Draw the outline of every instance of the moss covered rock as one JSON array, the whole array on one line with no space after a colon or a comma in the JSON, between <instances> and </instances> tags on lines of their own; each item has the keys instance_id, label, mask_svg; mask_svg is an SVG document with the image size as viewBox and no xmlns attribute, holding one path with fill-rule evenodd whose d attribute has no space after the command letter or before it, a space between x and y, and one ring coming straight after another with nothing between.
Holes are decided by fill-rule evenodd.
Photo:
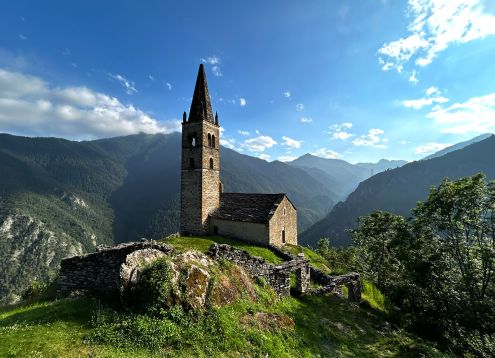
<instances>
[{"instance_id":1,"label":"moss covered rock","mask_svg":"<svg viewBox=\"0 0 495 358\"><path fill-rule=\"evenodd\" d=\"M202 253L195 251L187 251L187 252L171 256L158 256L153 260L136 267L131 270L125 287L122 291L122 301L126 307L139 312L152 312L157 313L175 306L180 306L187 311L201 311L213 306L217 307L231 303L241 298L255 299L256 295L253 282L243 269L233 264L220 264ZM138 262L138 259L131 262Z\"/></svg>"}]
</instances>

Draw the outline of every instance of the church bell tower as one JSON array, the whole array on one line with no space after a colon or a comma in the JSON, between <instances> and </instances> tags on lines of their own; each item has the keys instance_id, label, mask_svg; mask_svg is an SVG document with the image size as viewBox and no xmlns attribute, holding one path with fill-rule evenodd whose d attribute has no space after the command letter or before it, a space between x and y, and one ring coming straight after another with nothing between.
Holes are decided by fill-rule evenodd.
<instances>
[{"instance_id":1,"label":"church bell tower","mask_svg":"<svg viewBox=\"0 0 495 358\"><path fill-rule=\"evenodd\" d=\"M204 67L200 64L193 97L188 118L185 111L183 115L182 128L181 188L180 235L204 235L209 233L209 215L219 207L220 203L220 145L218 115L213 116Z\"/></svg>"}]
</instances>

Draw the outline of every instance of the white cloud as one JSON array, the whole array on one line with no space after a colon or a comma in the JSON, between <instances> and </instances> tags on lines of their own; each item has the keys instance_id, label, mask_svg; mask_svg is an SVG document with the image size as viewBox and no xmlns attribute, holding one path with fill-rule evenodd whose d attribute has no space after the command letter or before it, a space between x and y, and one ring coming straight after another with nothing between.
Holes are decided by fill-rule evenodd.
<instances>
[{"instance_id":1,"label":"white cloud","mask_svg":"<svg viewBox=\"0 0 495 358\"><path fill-rule=\"evenodd\" d=\"M238 130L238 132L240 135L247 136L250 134L249 131Z\"/></svg>"},{"instance_id":2,"label":"white cloud","mask_svg":"<svg viewBox=\"0 0 495 358\"><path fill-rule=\"evenodd\" d=\"M431 142L424 145L417 147L415 151L416 154L422 154L420 155L430 154L436 152L452 145L453 144L444 144L432 142Z\"/></svg>"},{"instance_id":3,"label":"white cloud","mask_svg":"<svg viewBox=\"0 0 495 358\"><path fill-rule=\"evenodd\" d=\"M452 44L468 42L495 34L495 16L483 10L482 0L409 0L408 7L408 16L411 20L408 26L409 36L384 44L377 52L387 60L379 56L379 62L383 65L382 69L387 70L394 68L400 73L405 64L413 59L416 66L428 66L438 55Z\"/></svg>"},{"instance_id":4,"label":"white cloud","mask_svg":"<svg viewBox=\"0 0 495 358\"><path fill-rule=\"evenodd\" d=\"M148 76L148 77L150 81L155 81L154 75L153 77L150 73Z\"/></svg>"},{"instance_id":5,"label":"white cloud","mask_svg":"<svg viewBox=\"0 0 495 358\"><path fill-rule=\"evenodd\" d=\"M286 136L283 136L282 138L284 143L283 144L290 147L296 148L300 148L302 143L302 141L299 141Z\"/></svg>"},{"instance_id":6,"label":"white cloud","mask_svg":"<svg viewBox=\"0 0 495 358\"><path fill-rule=\"evenodd\" d=\"M471 98L463 103L455 103L446 108L434 108L427 116L443 127L442 132L447 133L459 134L472 133L480 133L493 132L495 129L495 92L484 96Z\"/></svg>"},{"instance_id":7,"label":"white cloud","mask_svg":"<svg viewBox=\"0 0 495 358\"><path fill-rule=\"evenodd\" d=\"M303 111L304 109L304 105L300 103L301 104L296 104L296 110L299 111Z\"/></svg>"},{"instance_id":8,"label":"white cloud","mask_svg":"<svg viewBox=\"0 0 495 358\"><path fill-rule=\"evenodd\" d=\"M434 94L440 93L439 89L437 87L431 86L433 87L429 87L426 91L426 95L429 96L430 96Z\"/></svg>"},{"instance_id":9,"label":"white cloud","mask_svg":"<svg viewBox=\"0 0 495 358\"><path fill-rule=\"evenodd\" d=\"M331 125L330 127L330 131L326 132L331 135L331 139L336 140L345 140L355 135L350 133L346 130L351 129L353 124L349 122L344 123Z\"/></svg>"},{"instance_id":10,"label":"white cloud","mask_svg":"<svg viewBox=\"0 0 495 358\"><path fill-rule=\"evenodd\" d=\"M216 56L208 56L210 57L202 58L201 57L201 61L204 63L207 63L211 65L216 65L220 64L220 59Z\"/></svg>"},{"instance_id":11,"label":"white cloud","mask_svg":"<svg viewBox=\"0 0 495 358\"><path fill-rule=\"evenodd\" d=\"M353 140L352 143L356 146L369 146L382 149L387 148L387 144L383 144L388 142L388 138L383 138L384 130L376 128L371 128L366 135L363 135Z\"/></svg>"},{"instance_id":12,"label":"white cloud","mask_svg":"<svg viewBox=\"0 0 495 358\"><path fill-rule=\"evenodd\" d=\"M209 56L205 58L201 58L201 61L206 64L212 65L211 70L214 76L218 77L222 76L222 72L219 66L221 62L219 57L218 57L214 55L213 56Z\"/></svg>"},{"instance_id":13,"label":"white cloud","mask_svg":"<svg viewBox=\"0 0 495 358\"><path fill-rule=\"evenodd\" d=\"M127 94L131 95L138 92L136 88L134 86L134 82L130 81L123 76L119 74L114 75L114 74L109 73L108 75L112 78L118 81L125 89Z\"/></svg>"},{"instance_id":14,"label":"white cloud","mask_svg":"<svg viewBox=\"0 0 495 358\"><path fill-rule=\"evenodd\" d=\"M291 93L290 91L286 91L282 93L283 96L287 98L291 98Z\"/></svg>"},{"instance_id":15,"label":"white cloud","mask_svg":"<svg viewBox=\"0 0 495 358\"><path fill-rule=\"evenodd\" d=\"M218 77L222 76L222 72L219 66L215 65L216 66L212 66L211 70L213 74L217 77Z\"/></svg>"},{"instance_id":16,"label":"white cloud","mask_svg":"<svg viewBox=\"0 0 495 358\"><path fill-rule=\"evenodd\" d=\"M234 139L225 138L221 136L220 143L223 146L227 148L241 152L243 151L243 149L238 147L236 143L236 140Z\"/></svg>"},{"instance_id":17,"label":"white cloud","mask_svg":"<svg viewBox=\"0 0 495 358\"><path fill-rule=\"evenodd\" d=\"M241 106L246 106L247 102L245 98L241 98L239 99L240 105Z\"/></svg>"},{"instance_id":18,"label":"white cloud","mask_svg":"<svg viewBox=\"0 0 495 358\"><path fill-rule=\"evenodd\" d=\"M320 148L310 154L327 159L335 159L340 158L343 156L339 153L334 151L327 148Z\"/></svg>"},{"instance_id":19,"label":"white cloud","mask_svg":"<svg viewBox=\"0 0 495 358\"><path fill-rule=\"evenodd\" d=\"M267 161L270 159L270 155L266 154L259 154L257 157L260 159Z\"/></svg>"},{"instance_id":20,"label":"white cloud","mask_svg":"<svg viewBox=\"0 0 495 358\"><path fill-rule=\"evenodd\" d=\"M413 71L410 76L409 78L409 82L413 83L414 84L418 83L419 81L416 76L416 71Z\"/></svg>"},{"instance_id":21,"label":"white cloud","mask_svg":"<svg viewBox=\"0 0 495 358\"><path fill-rule=\"evenodd\" d=\"M431 106L431 105L436 103L437 104L445 103L449 101L449 99L442 96L438 96L440 97L435 97L423 98L412 100L405 100L401 103L407 108L420 109L426 106Z\"/></svg>"},{"instance_id":22,"label":"white cloud","mask_svg":"<svg viewBox=\"0 0 495 358\"><path fill-rule=\"evenodd\" d=\"M245 140L241 147L243 147L252 152L262 152L266 149L271 147L277 144L277 142L272 138L268 136L262 135L260 135L257 137Z\"/></svg>"},{"instance_id":23,"label":"white cloud","mask_svg":"<svg viewBox=\"0 0 495 358\"><path fill-rule=\"evenodd\" d=\"M294 160L298 158L296 156L284 155L282 156L280 156L276 159L282 162L289 162Z\"/></svg>"},{"instance_id":24,"label":"white cloud","mask_svg":"<svg viewBox=\"0 0 495 358\"><path fill-rule=\"evenodd\" d=\"M310 117L303 117L302 119L301 117L301 122L304 123L309 123L313 122L313 119Z\"/></svg>"},{"instance_id":25,"label":"white cloud","mask_svg":"<svg viewBox=\"0 0 495 358\"><path fill-rule=\"evenodd\" d=\"M26 135L55 136L73 139L89 139L132 134L141 132L150 133L167 133L180 130L180 124L179 120L165 121L159 121L131 105L125 105L116 98L92 90L86 87L70 87L60 88L52 87L40 78L6 70L0 68L0 131Z\"/></svg>"},{"instance_id":26,"label":"white cloud","mask_svg":"<svg viewBox=\"0 0 495 358\"><path fill-rule=\"evenodd\" d=\"M170 89L171 91L173 87L171 83L167 82L164 83L164 84L170 92Z\"/></svg>"}]
</instances>

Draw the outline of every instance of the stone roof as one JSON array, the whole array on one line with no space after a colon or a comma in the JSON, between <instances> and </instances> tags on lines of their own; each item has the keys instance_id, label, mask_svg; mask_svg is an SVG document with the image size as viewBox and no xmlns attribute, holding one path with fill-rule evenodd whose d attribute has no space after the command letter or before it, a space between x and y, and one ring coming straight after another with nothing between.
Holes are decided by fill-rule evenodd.
<instances>
[{"instance_id":1,"label":"stone roof","mask_svg":"<svg viewBox=\"0 0 495 358\"><path fill-rule=\"evenodd\" d=\"M278 206L285 196L283 193L277 194L261 194L239 193L221 193L220 202L220 207L212 215L212 217L223 220L259 223L268 223Z\"/></svg>"},{"instance_id":2,"label":"stone roof","mask_svg":"<svg viewBox=\"0 0 495 358\"><path fill-rule=\"evenodd\" d=\"M189 122L196 122L207 121L209 122L214 123L214 119L212 110L205 72L203 64L200 64L199 68L194 92L189 114Z\"/></svg>"}]
</instances>

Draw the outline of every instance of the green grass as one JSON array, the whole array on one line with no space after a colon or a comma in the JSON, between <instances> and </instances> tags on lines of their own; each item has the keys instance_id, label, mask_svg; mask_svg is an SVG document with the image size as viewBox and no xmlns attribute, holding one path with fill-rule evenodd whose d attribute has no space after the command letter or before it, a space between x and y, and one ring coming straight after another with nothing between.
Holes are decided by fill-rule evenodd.
<instances>
[{"instance_id":1,"label":"green grass","mask_svg":"<svg viewBox=\"0 0 495 358\"><path fill-rule=\"evenodd\" d=\"M381 316L330 296L276 299L269 290L258 288L260 299L256 302L244 300L211 311L199 318L191 318L182 313L171 313L165 318L153 318L128 314L105 307L92 300L85 299L52 301L3 311L0 315L0 357L33 357L181 357L266 357L412 357L423 356L427 357L444 356L429 345L401 330L380 332L383 322ZM251 326L245 323L245 317L252 316L258 312L272 313L282 317L289 317L294 323L294 327L260 326ZM148 340L156 342L167 334L159 348L145 349ZM108 324L109 316L115 322ZM107 320L107 324L102 324L102 318Z\"/></svg>"},{"instance_id":2,"label":"green grass","mask_svg":"<svg viewBox=\"0 0 495 358\"><path fill-rule=\"evenodd\" d=\"M377 310L382 312L389 313L389 304L386 299L384 295L381 293L379 289L370 282L366 280L362 279L363 290L362 295L362 299L370 304L371 307Z\"/></svg>"},{"instance_id":3,"label":"green grass","mask_svg":"<svg viewBox=\"0 0 495 358\"><path fill-rule=\"evenodd\" d=\"M400 329L386 330L387 305L384 296L370 283L363 280L363 299L370 303L371 309L365 309L333 296L310 296L278 298L270 287L254 285L258 298L254 301L244 298L225 306L210 309L194 316L179 309L164 311L157 317L133 314L90 299L64 299L0 308L0 357L242 357L444 357L433 346ZM191 249L206 252L212 243L225 243L245 250L254 255L262 257L273 263L282 261L269 250L218 237L179 237L165 240L182 252ZM294 255L302 250L316 267L329 269L323 258L310 250L294 246L289 248ZM265 322L254 319L259 313L275 315ZM273 317L277 317L287 325L280 325Z\"/></svg>"},{"instance_id":4,"label":"green grass","mask_svg":"<svg viewBox=\"0 0 495 358\"><path fill-rule=\"evenodd\" d=\"M180 251L195 250L206 253L213 243L223 244L227 244L246 251L253 256L257 256L263 258L269 262L275 264L280 264L283 260L267 248L261 247L235 240L217 236L208 236L204 237L175 237L162 240L162 242L169 244L173 246Z\"/></svg>"}]
</instances>

